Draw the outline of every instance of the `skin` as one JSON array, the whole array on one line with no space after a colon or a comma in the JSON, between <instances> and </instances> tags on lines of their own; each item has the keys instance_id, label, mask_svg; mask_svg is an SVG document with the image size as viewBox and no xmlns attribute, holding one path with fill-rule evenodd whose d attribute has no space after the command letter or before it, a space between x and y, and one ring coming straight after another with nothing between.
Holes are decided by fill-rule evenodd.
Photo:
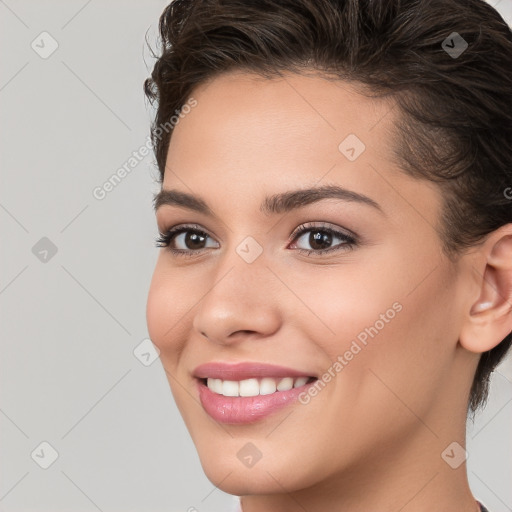
<instances>
[{"instance_id":1,"label":"skin","mask_svg":"<svg viewBox=\"0 0 512 512\"><path fill-rule=\"evenodd\" d=\"M366 98L348 83L328 81L312 73L307 76L288 73L281 78L266 79L244 72L230 72L198 86L193 93L198 105L176 125L170 145L162 188L192 193L206 201L215 217L171 205L162 205L155 214L160 232L182 223L196 223L209 234L208 248L190 258L175 256L165 247L160 250L146 305L149 335L158 348L174 397L196 447L206 476L224 491L242 496L243 512L310 511L341 510L345 512L392 511L474 511L478 508L467 484L465 463L453 470L440 455L454 440L464 447L467 398L480 353L498 344L512 329L512 225L504 226L454 263L445 258L437 230L441 208L441 191L433 184L408 177L397 165L392 152L392 130L398 114L391 101ZM396 302L402 308L307 405L297 403L249 425L218 424L202 409L192 373L200 363L249 361L285 365L320 377L350 346L359 333L376 322ZM376 200L383 212L368 205L336 199L323 200L284 214L263 214L258 207L265 196L296 189L330 184L339 185ZM351 248L344 248L336 238L330 245L342 249L319 255L298 253L298 248L310 249L309 232L294 240L290 238L295 229L308 222L354 232L360 240ZM337 147L352 132L367 146L353 163ZM235 250L248 235L261 245L263 253L249 265ZM260 460L249 469L237 457L237 452L249 441L263 454ZM173 247L187 249L182 238Z\"/></svg>"}]
</instances>

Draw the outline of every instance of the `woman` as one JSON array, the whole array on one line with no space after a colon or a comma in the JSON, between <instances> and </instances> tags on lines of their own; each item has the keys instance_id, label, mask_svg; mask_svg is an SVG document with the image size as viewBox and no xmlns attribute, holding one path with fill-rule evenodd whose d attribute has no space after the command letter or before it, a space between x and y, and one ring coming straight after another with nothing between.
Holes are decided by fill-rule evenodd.
<instances>
[{"instance_id":1,"label":"woman","mask_svg":"<svg viewBox=\"0 0 512 512\"><path fill-rule=\"evenodd\" d=\"M481 0L370 1L356 0L174 0L159 19L163 50L144 89L158 106L152 132L162 187L154 200L161 248L148 296L147 318L150 337L158 348L175 400L194 442L207 477L222 490L240 497L243 512L311 511L485 511L472 494L466 476L465 418L485 403L490 374L509 349L512 336L512 34L495 10Z\"/></svg>"}]
</instances>

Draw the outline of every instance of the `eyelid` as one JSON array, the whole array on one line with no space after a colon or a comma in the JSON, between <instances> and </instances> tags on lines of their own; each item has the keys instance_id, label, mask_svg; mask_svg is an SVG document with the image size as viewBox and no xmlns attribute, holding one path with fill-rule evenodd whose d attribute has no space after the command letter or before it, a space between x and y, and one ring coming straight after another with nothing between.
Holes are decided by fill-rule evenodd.
<instances>
[{"instance_id":1,"label":"eyelid","mask_svg":"<svg viewBox=\"0 0 512 512\"><path fill-rule=\"evenodd\" d=\"M352 250L360 245L359 237L357 235L345 233L343 229L338 227L334 228L327 223L322 222L320 226L309 223L302 224L298 229L294 230L291 243L294 250L300 254L304 254L310 257L319 258L339 255L339 253L347 252ZM321 232L328 233L335 238L339 238L340 242L326 249L305 249L298 246L299 241L307 232ZM346 230L350 233L354 233L350 230Z\"/></svg>"},{"instance_id":2,"label":"eyelid","mask_svg":"<svg viewBox=\"0 0 512 512\"><path fill-rule=\"evenodd\" d=\"M189 231L193 231L203 233L209 237L216 240L216 238L205 228L201 225L196 223L182 223L176 224L169 227L165 227L161 230L159 230L162 234L181 232L191 230Z\"/></svg>"},{"instance_id":3,"label":"eyelid","mask_svg":"<svg viewBox=\"0 0 512 512\"><path fill-rule=\"evenodd\" d=\"M287 244L287 248L307 232L315 230L328 232L345 241L326 249L305 249L298 247L293 249L299 253L318 256L328 253L334 254L340 251L348 250L352 249L359 244L359 237L350 230L324 221L309 221L298 226L292 233ZM184 232L190 231L202 234L214 241L218 244L219 242L205 229L201 225L194 223L179 224L160 230L160 236L156 241L158 247L163 247L177 256L191 257L199 256L213 247L206 247L198 249L177 249L170 247L171 243L178 236Z\"/></svg>"},{"instance_id":4,"label":"eyelid","mask_svg":"<svg viewBox=\"0 0 512 512\"><path fill-rule=\"evenodd\" d=\"M318 229L320 230L325 229L331 231L336 232L349 238L353 238L355 242L359 242L359 237L352 231L346 228L343 228L328 222L322 221L310 221L300 225L291 233L290 238L291 241L299 235L303 234L303 232L314 229Z\"/></svg>"},{"instance_id":5,"label":"eyelid","mask_svg":"<svg viewBox=\"0 0 512 512\"><path fill-rule=\"evenodd\" d=\"M186 223L182 224L177 224L167 228L159 229L159 236L158 240L163 240L164 238L168 238L173 240L178 236L184 232L190 231L203 234L218 244L219 243L214 236L211 235L208 230L204 228L200 225L195 223ZM185 253L187 250L179 249L175 249L176 252ZM187 251L197 253L204 249L200 249L195 251L189 250Z\"/></svg>"}]
</instances>

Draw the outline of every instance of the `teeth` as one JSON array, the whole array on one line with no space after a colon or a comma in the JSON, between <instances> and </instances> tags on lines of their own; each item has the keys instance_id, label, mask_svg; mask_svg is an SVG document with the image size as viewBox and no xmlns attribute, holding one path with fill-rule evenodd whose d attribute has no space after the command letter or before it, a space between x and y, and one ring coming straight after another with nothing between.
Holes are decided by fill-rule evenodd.
<instances>
[{"instance_id":1,"label":"teeth","mask_svg":"<svg viewBox=\"0 0 512 512\"><path fill-rule=\"evenodd\" d=\"M299 377L301 378L297 378L294 383L294 388L304 385L305 385L308 380L308 378L306 377Z\"/></svg>"},{"instance_id":2,"label":"teeth","mask_svg":"<svg viewBox=\"0 0 512 512\"><path fill-rule=\"evenodd\" d=\"M221 379L208 379L208 385L210 389L216 393L221 394L222 394L223 385Z\"/></svg>"},{"instance_id":3,"label":"teeth","mask_svg":"<svg viewBox=\"0 0 512 512\"><path fill-rule=\"evenodd\" d=\"M248 379L246 380L240 381L239 388L239 395L243 397L257 396L259 393L259 384L257 379Z\"/></svg>"},{"instance_id":4,"label":"teeth","mask_svg":"<svg viewBox=\"0 0 512 512\"><path fill-rule=\"evenodd\" d=\"M239 383L236 381L223 381L222 384L222 394L225 396L239 396Z\"/></svg>"},{"instance_id":5,"label":"teeth","mask_svg":"<svg viewBox=\"0 0 512 512\"><path fill-rule=\"evenodd\" d=\"M262 395L272 394L272 393L276 392L276 380L272 378L263 378L261 381L259 390L259 394Z\"/></svg>"},{"instance_id":6,"label":"teeth","mask_svg":"<svg viewBox=\"0 0 512 512\"><path fill-rule=\"evenodd\" d=\"M288 377L289 378L283 378L277 385L277 390L280 391L287 391L292 389L293 387L293 379Z\"/></svg>"},{"instance_id":7,"label":"teeth","mask_svg":"<svg viewBox=\"0 0 512 512\"><path fill-rule=\"evenodd\" d=\"M293 378L289 377L279 379L269 378L264 378L260 379L252 378L240 381L233 381L210 378L207 379L207 385L209 389L215 393L230 397L234 397L238 396L245 397L249 397L261 395L266 395L282 391L287 391L304 385L310 380L306 377Z\"/></svg>"}]
</instances>

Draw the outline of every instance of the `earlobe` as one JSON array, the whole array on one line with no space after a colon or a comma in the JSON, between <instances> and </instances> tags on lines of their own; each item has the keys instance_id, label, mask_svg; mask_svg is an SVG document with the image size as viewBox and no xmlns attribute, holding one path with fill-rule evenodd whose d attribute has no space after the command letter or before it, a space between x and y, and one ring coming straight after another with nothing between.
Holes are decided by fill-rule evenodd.
<instances>
[{"instance_id":1,"label":"earlobe","mask_svg":"<svg viewBox=\"0 0 512 512\"><path fill-rule=\"evenodd\" d=\"M469 351L477 353L482 353L490 350L499 344L512 330L512 224L508 224L492 233L480 249L482 256L480 268L474 267L479 276L477 280L480 287L478 299L471 306L461 331L459 339L460 344Z\"/></svg>"},{"instance_id":2,"label":"earlobe","mask_svg":"<svg viewBox=\"0 0 512 512\"><path fill-rule=\"evenodd\" d=\"M493 306L492 302L486 301L488 302L479 302L474 305L471 311L471 314L473 314L488 310L489 309Z\"/></svg>"}]
</instances>

